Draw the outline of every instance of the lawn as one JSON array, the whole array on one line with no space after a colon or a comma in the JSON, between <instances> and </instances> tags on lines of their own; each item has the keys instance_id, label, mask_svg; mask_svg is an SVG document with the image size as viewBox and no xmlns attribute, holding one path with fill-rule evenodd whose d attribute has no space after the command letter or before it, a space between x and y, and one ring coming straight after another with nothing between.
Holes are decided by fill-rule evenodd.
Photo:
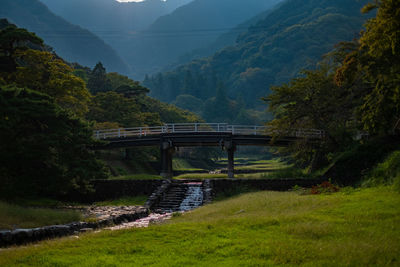
<instances>
[{"instance_id":1,"label":"lawn","mask_svg":"<svg viewBox=\"0 0 400 267\"><path fill-rule=\"evenodd\" d=\"M294 192L261 192L245 194L206 206L181 216L177 216L167 223L144 229L134 229L111 232L105 231L81 235L79 239L70 237L57 240L43 242L34 246L7 249L0 252L0 266L232 266L298 265L313 266L365 266L400 265L400 195L388 187L358 190L349 189L330 195L299 195Z\"/></svg>"},{"instance_id":2,"label":"lawn","mask_svg":"<svg viewBox=\"0 0 400 267\"><path fill-rule=\"evenodd\" d=\"M0 202L0 229L28 228L31 228L49 225L60 224L78 221L82 219L82 215L78 211L66 210L61 210L45 208L24 207L17 205L4 202Z\"/></svg>"}]
</instances>

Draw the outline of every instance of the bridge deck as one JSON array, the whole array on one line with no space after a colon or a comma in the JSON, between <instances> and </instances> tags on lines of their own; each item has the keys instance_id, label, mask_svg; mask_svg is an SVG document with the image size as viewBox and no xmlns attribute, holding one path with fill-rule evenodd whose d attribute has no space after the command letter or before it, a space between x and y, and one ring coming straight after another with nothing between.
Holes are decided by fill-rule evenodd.
<instances>
[{"instance_id":1,"label":"bridge deck","mask_svg":"<svg viewBox=\"0 0 400 267\"><path fill-rule=\"evenodd\" d=\"M123 148L143 146L159 146L161 159L161 176L168 179L172 178L173 173L172 164L173 151L175 147L214 146L219 146L225 149L228 155L228 178L234 178L234 154L236 146L248 146L252 145L259 146L285 146L300 139L305 139L312 142L317 142L324 138L324 132L319 130L311 129L298 129L282 131L277 131L265 126L242 126L230 125L222 123L192 123L190 124L168 124L161 126L147 127L125 128L106 130L99 130L94 132L94 137L100 140L104 140L105 144L99 145L94 149L102 149ZM280 136L272 142L274 136Z\"/></svg>"},{"instance_id":2,"label":"bridge deck","mask_svg":"<svg viewBox=\"0 0 400 267\"><path fill-rule=\"evenodd\" d=\"M177 147L204 146L224 146L228 141L234 145L253 146L285 146L299 139L306 139L310 141L318 141L324 138L324 132L320 130L310 129L298 129L287 131L278 132L266 126L252 126L230 125L222 123L215 123L211 124L203 123L193 123L191 124L168 124L161 126L147 127L125 128L95 131L93 136L97 139L107 141L107 145L101 146L103 149L142 146L155 146L160 145L164 142L169 142L173 146ZM274 135L279 135L275 142L271 143Z\"/></svg>"}]
</instances>

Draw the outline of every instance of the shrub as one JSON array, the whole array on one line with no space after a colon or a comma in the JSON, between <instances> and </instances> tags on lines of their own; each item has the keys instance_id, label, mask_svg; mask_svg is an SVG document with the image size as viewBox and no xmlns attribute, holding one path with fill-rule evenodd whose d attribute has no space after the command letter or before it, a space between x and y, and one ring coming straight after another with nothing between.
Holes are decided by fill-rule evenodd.
<instances>
[{"instance_id":1,"label":"shrub","mask_svg":"<svg viewBox=\"0 0 400 267\"><path fill-rule=\"evenodd\" d=\"M400 192L400 151L395 151L388 156L383 162L378 164L375 168L372 169L366 177L367 177L366 181L362 185L368 187L383 185L393 185Z\"/></svg>"}]
</instances>

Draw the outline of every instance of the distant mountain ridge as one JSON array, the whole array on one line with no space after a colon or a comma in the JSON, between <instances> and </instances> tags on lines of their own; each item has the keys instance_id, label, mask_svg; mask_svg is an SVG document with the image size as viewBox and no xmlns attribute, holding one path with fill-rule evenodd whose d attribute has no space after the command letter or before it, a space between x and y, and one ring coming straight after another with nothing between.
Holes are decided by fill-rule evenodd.
<instances>
[{"instance_id":1,"label":"distant mountain ridge","mask_svg":"<svg viewBox=\"0 0 400 267\"><path fill-rule=\"evenodd\" d=\"M193 1L191 0L170 0L166 1L158 0L148 0L140 2L119 2L115 0L39 0L43 3L53 12L71 22L86 28L97 34L104 39L107 35L116 34L121 34L125 31L139 31L145 29L159 17L170 13L179 7Z\"/></svg>"},{"instance_id":2,"label":"distant mountain ridge","mask_svg":"<svg viewBox=\"0 0 400 267\"><path fill-rule=\"evenodd\" d=\"M312 68L320 60L322 55L332 50L335 44L341 41L350 41L355 37L357 37L367 18L374 14L362 15L360 10L369 0L287 0L263 19L249 28L247 32L239 36L235 45L221 50L210 57L196 60L178 67L173 70L148 77L144 80L144 85L151 89L152 95L164 101L173 102L179 95L191 95L203 101L214 97L219 83L223 82L230 97L244 103L248 108L265 107L259 99L268 94L270 86L288 81L297 75L301 69Z\"/></svg>"},{"instance_id":3,"label":"distant mountain ridge","mask_svg":"<svg viewBox=\"0 0 400 267\"><path fill-rule=\"evenodd\" d=\"M75 62L92 68L96 63L100 61L111 71L115 71L123 73L129 73L129 68L113 49L97 36L90 32L78 26L73 25L52 13L46 6L37 0L0 0L0 18L5 18L20 27L25 28L32 32L36 33L43 38L46 43L54 48L57 54L70 62Z\"/></svg>"},{"instance_id":4,"label":"distant mountain ridge","mask_svg":"<svg viewBox=\"0 0 400 267\"><path fill-rule=\"evenodd\" d=\"M195 49L198 49L212 44L220 35L230 31L234 27L261 12L271 8L281 0L213 0L193 0L192 2L180 7L170 14L163 16L158 19L146 30L135 35L127 46L129 49L125 52L120 52L126 56L128 61L141 67L135 69L138 77L143 77L147 73L153 73L172 63L176 62L182 56Z\"/></svg>"}]
</instances>

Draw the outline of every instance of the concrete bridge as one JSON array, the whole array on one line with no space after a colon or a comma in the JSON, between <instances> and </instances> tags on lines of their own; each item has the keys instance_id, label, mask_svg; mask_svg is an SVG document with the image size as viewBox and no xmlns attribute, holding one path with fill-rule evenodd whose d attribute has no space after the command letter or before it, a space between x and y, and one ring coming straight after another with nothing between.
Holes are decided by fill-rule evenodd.
<instances>
[{"instance_id":1,"label":"concrete bridge","mask_svg":"<svg viewBox=\"0 0 400 267\"><path fill-rule=\"evenodd\" d=\"M218 146L227 151L228 157L228 178L234 178L234 153L237 146L286 146L300 139L305 139L311 142L320 142L324 137L324 131L313 129L297 129L279 132L266 126L257 126L229 125L225 123L182 123L180 124L167 124L160 126L127 128L100 130L94 132L94 137L100 140L104 140L106 143L95 148L102 150L107 149L152 146L159 146L161 154L161 176L168 179L172 177L172 161L173 153L177 147ZM274 136L279 136L272 142Z\"/></svg>"}]
</instances>

